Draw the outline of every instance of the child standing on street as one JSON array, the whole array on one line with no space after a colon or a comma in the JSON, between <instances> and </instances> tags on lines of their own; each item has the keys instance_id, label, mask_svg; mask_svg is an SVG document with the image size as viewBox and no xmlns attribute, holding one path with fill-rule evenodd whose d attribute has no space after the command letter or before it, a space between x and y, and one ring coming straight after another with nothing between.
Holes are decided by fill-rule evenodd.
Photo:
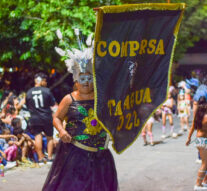
<instances>
[{"instance_id":1,"label":"child standing on street","mask_svg":"<svg viewBox=\"0 0 207 191\"><path fill-rule=\"evenodd\" d=\"M178 111L178 115L180 119L180 121L181 129L179 133L181 133L182 135L183 131L184 131L188 129L189 129L188 122L187 124L188 112L188 106L186 102L184 93L180 93L182 94L179 94L178 99L178 107L177 105Z\"/></svg>"},{"instance_id":2,"label":"child standing on street","mask_svg":"<svg viewBox=\"0 0 207 191\"><path fill-rule=\"evenodd\" d=\"M166 118L168 117L170 125L170 135L174 138L178 137L177 136L177 133L174 132L173 117L172 109L173 107L174 101L170 93L168 95L168 99L164 102L161 108L162 110L162 133L163 133L161 137L162 139L166 138Z\"/></svg>"},{"instance_id":3,"label":"child standing on street","mask_svg":"<svg viewBox=\"0 0 207 191\"><path fill-rule=\"evenodd\" d=\"M158 109L153 116L149 118L149 119L142 130L142 135L144 142L144 146L146 146L148 144L146 135L148 135L150 139L150 145L152 146L156 145L155 144L153 140L152 128L155 121L156 119L156 121L160 121L160 118L161 110Z\"/></svg>"}]
</instances>

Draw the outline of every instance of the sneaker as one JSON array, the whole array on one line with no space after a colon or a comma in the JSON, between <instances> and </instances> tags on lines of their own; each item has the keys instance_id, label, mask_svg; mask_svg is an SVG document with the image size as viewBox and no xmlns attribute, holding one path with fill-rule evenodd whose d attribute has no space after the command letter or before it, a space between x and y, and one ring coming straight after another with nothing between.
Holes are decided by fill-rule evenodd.
<instances>
[{"instance_id":1,"label":"sneaker","mask_svg":"<svg viewBox=\"0 0 207 191\"><path fill-rule=\"evenodd\" d=\"M143 144L143 146L147 146L147 142Z\"/></svg>"},{"instance_id":2,"label":"sneaker","mask_svg":"<svg viewBox=\"0 0 207 191\"><path fill-rule=\"evenodd\" d=\"M5 170L8 170L12 168L17 166L17 165L16 161L13 162L7 161L7 163L5 167Z\"/></svg>"},{"instance_id":3,"label":"sneaker","mask_svg":"<svg viewBox=\"0 0 207 191\"><path fill-rule=\"evenodd\" d=\"M42 159L38 161L39 165L41 166L47 163L47 158L43 157L45 158L42 158Z\"/></svg>"},{"instance_id":4,"label":"sneaker","mask_svg":"<svg viewBox=\"0 0 207 191\"><path fill-rule=\"evenodd\" d=\"M180 129L182 130L179 130L179 134L183 134L184 130Z\"/></svg>"},{"instance_id":5,"label":"sneaker","mask_svg":"<svg viewBox=\"0 0 207 191\"><path fill-rule=\"evenodd\" d=\"M166 135L164 134L160 137L163 139L167 138L166 137Z\"/></svg>"},{"instance_id":6,"label":"sneaker","mask_svg":"<svg viewBox=\"0 0 207 191\"><path fill-rule=\"evenodd\" d=\"M48 155L48 154L45 150L44 154L47 159Z\"/></svg>"},{"instance_id":7,"label":"sneaker","mask_svg":"<svg viewBox=\"0 0 207 191\"><path fill-rule=\"evenodd\" d=\"M172 133L171 137L172 135L172 138L176 138L177 137L177 133Z\"/></svg>"},{"instance_id":8,"label":"sneaker","mask_svg":"<svg viewBox=\"0 0 207 191\"><path fill-rule=\"evenodd\" d=\"M207 188L205 187L195 185L194 187L194 191L206 190L207 191Z\"/></svg>"},{"instance_id":9,"label":"sneaker","mask_svg":"<svg viewBox=\"0 0 207 191\"><path fill-rule=\"evenodd\" d=\"M184 131L187 131L189 128L188 129L187 125L184 126Z\"/></svg>"},{"instance_id":10,"label":"sneaker","mask_svg":"<svg viewBox=\"0 0 207 191\"><path fill-rule=\"evenodd\" d=\"M198 164L201 164L202 162L202 160L200 159L196 159L196 161L194 161Z\"/></svg>"},{"instance_id":11,"label":"sneaker","mask_svg":"<svg viewBox=\"0 0 207 191\"><path fill-rule=\"evenodd\" d=\"M49 165L53 163L53 159L48 159L47 157L47 164L49 164Z\"/></svg>"}]
</instances>

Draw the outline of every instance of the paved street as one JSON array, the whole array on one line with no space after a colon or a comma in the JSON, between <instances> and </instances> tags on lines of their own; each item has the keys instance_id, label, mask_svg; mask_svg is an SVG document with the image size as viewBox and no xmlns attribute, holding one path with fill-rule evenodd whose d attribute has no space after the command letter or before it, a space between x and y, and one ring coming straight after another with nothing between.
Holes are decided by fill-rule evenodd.
<instances>
[{"instance_id":1,"label":"paved street","mask_svg":"<svg viewBox=\"0 0 207 191\"><path fill-rule=\"evenodd\" d=\"M195 163L197 155L197 151L193 144L188 147L185 146L186 137L188 136L186 131L185 134L175 139L169 138L165 139L163 143L152 146L143 146L143 141L140 136L133 145L121 155L118 155L113 152L116 163L118 175L120 191L192 191L196 178L197 171L200 165ZM40 191L45 180L49 167L46 165L38 169L23 168L18 168L7 171L4 178L0 178L0 191ZM153 130L155 140L160 140L161 130L161 123L155 123ZM177 119L175 119L175 130L179 131L179 123ZM169 125L167 130L170 130ZM192 139L194 139L195 133Z\"/></svg>"}]
</instances>

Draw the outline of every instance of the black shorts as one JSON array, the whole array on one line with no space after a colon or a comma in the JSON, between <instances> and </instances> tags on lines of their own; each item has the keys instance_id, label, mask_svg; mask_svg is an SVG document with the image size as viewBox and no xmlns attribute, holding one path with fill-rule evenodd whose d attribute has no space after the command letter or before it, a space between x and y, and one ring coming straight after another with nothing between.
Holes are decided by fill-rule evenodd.
<instances>
[{"instance_id":1,"label":"black shorts","mask_svg":"<svg viewBox=\"0 0 207 191\"><path fill-rule=\"evenodd\" d=\"M40 132L44 132L46 136L52 137L53 135L53 126L51 125L31 125L30 128L31 134L35 135L36 137L36 135L42 133Z\"/></svg>"}]
</instances>

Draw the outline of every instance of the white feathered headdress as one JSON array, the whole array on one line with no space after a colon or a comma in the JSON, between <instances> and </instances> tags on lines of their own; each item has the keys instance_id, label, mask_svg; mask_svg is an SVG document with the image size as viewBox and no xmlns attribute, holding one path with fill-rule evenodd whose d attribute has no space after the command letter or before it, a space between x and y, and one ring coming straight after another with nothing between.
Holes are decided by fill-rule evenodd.
<instances>
[{"instance_id":1,"label":"white feathered headdress","mask_svg":"<svg viewBox=\"0 0 207 191\"><path fill-rule=\"evenodd\" d=\"M80 40L79 35L79 30L77 29L75 29L75 34L77 38L79 47L80 49L71 48L71 49L64 50L58 47L55 47L56 52L61 56L66 56L67 58L65 61L68 72L69 72L73 74L73 80L76 81L78 80L79 76L80 73L84 73L89 72L92 74L92 67L93 49L92 34L89 35L86 41L87 48L83 48L82 43ZM56 33L59 39L62 41L62 34L60 30L57 30Z\"/></svg>"}]
</instances>

